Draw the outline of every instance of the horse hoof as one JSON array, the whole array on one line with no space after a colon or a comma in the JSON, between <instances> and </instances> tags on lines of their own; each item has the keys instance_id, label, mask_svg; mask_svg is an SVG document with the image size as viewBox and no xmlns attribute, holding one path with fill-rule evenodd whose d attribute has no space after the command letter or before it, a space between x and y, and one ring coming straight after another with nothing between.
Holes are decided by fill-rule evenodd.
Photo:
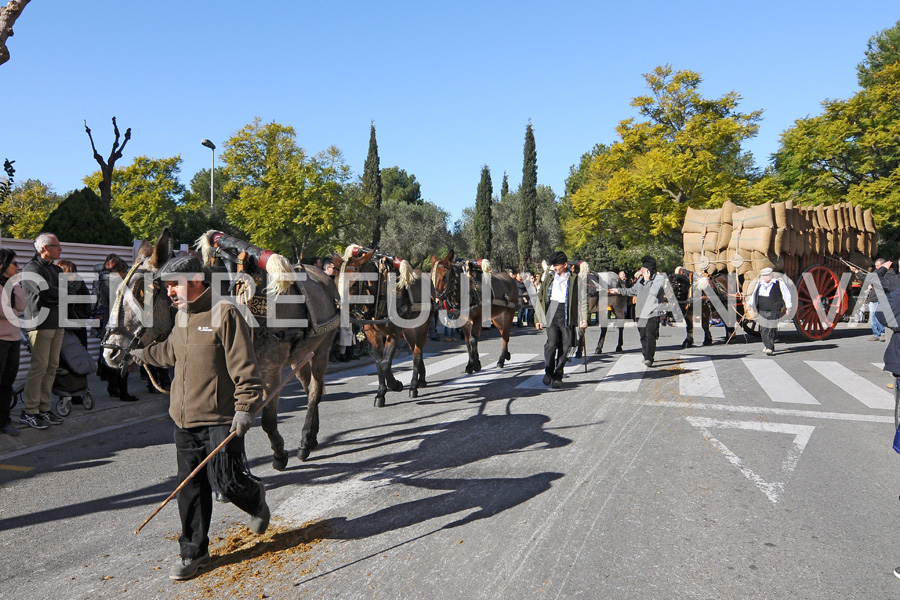
<instances>
[{"instance_id":1,"label":"horse hoof","mask_svg":"<svg viewBox=\"0 0 900 600\"><path fill-rule=\"evenodd\" d=\"M409 393L409 397L412 398L417 398L418 396L418 390L415 388L410 388Z\"/></svg>"},{"instance_id":2,"label":"horse hoof","mask_svg":"<svg viewBox=\"0 0 900 600\"><path fill-rule=\"evenodd\" d=\"M385 398L383 397L376 397L374 402L374 406L378 408L381 408L385 406Z\"/></svg>"},{"instance_id":3,"label":"horse hoof","mask_svg":"<svg viewBox=\"0 0 900 600\"><path fill-rule=\"evenodd\" d=\"M398 381L395 381L391 383L389 387L390 387L391 391L398 392L403 390L403 384Z\"/></svg>"},{"instance_id":4,"label":"horse hoof","mask_svg":"<svg viewBox=\"0 0 900 600\"><path fill-rule=\"evenodd\" d=\"M507 351L505 353L504 351L502 358L508 360L512 359L511 358L511 354Z\"/></svg>"},{"instance_id":5,"label":"horse hoof","mask_svg":"<svg viewBox=\"0 0 900 600\"><path fill-rule=\"evenodd\" d=\"M704 340L703 345L704 346L709 346L713 345L713 341L711 340Z\"/></svg>"},{"instance_id":6,"label":"horse hoof","mask_svg":"<svg viewBox=\"0 0 900 600\"><path fill-rule=\"evenodd\" d=\"M288 463L289 457L287 453L283 453L274 455L272 465L273 469L277 471L282 471L286 469Z\"/></svg>"},{"instance_id":7,"label":"horse hoof","mask_svg":"<svg viewBox=\"0 0 900 600\"><path fill-rule=\"evenodd\" d=\"M306 462L310 454L312 449L310 448L300 447L302 448L298 448L296 455L298 459L302 462Z\"/></svg>"},{"instance_id":8,"label":"horse hoof","mask_svg":"<svg viewBox=\"0 0 900 600\"><path fill-rule=\"evenodd\" d=\"M474 367L470 364L466 366L465 370L466 374L470 374L473 373Z\"/></svg>"},{"instance_id":9,"label":"horse hoof","mask_svg":"<svg viewBox=\"0 0 900 600\"><path fill-rule=\"evenodd\" d=\"M497 366L499 368L503 368L505 364L505 360L506 359L502 358L498 361Z\"/></svg>"},{"instance_id":10,"label":"horse hoof","mask_svg":"<svg viewBox=\"0 0 900 600\"><path fill-rule=\"evenodd\" d=\"M482 368L482 366L480 362L477 362L474 368L475 373L476 372L480 372Z\"/></svg>"}]
</instances>

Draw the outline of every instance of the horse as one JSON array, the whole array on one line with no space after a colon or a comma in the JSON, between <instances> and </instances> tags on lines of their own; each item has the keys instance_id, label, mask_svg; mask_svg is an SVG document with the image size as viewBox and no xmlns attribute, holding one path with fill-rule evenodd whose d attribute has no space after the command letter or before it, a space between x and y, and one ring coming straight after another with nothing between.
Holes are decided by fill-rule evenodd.
<instances>
[{"instance_id":1,"label":"horse","mask_svg":"<svg viewBox=\"0 0 900 600\"><path fill-rule=\"evenodd\" d=\"M296 373L307 394L307 409L297 456L300 461L306 461L318 444L319 419L318 406L324 392L324 380L330 349L339 324L338 295L335 283L318 268L305 266L295 271L284 257L215 231L209 231L197 243L206 263L220 272L227 271L226 279L230 279L236 295L221 294L224 299L243 305L243 313L253 328L254 349L265 390L272 390L280 384L282 368L295 365L311 351L314 357ZM172 257L173 237L168 229L164 229L150 253L142 254L120 284L102 342L104 360L113 368L124 368L131 360L129 350L147 345L168 335L174 325L170 302L153 275ZM277 427L278 396L274 396L263 408L261 418L262 427L269 439L273 454L273 468L280 471L286 468L289 457ZM145 325L139 303L144 302L145 289L150 291L152 324ZM277 319L291 319L290 326L268 325L265 318L268 308ZM248 282L262 283L267 273L269 284L264 290ZM302 319L306 319L306 327L296 325ZM302 304L296 301L301 294L305 300Z\"/></svg>"},{"instance_id":2,"label":"horse","mask_svg":"<svg viewBox=\"0 0 900 600\"><path fill-rule=\"evenodd\" d=\"M373 406L384 407L386 391L402 391L403 386L392 374L392 363L397 350L398 338L402 337L413 351L413 368L409 391L409 398L417 398L419 387L426 387L424 358L423 353L433 309L431 284L428 278L423 278L421 270L412 268L408 261L381 254L354 244L347 247L343 256L333 256L334 265L340 269L339 286L343 311L348 309L350 320L360 326L373 348L379 383ZM372 297L371 303L351 303L353 298ZM404 321L413 323L408 326Z\"/></svg>"},{"instance_id":3,"label":"horse","mask_svg":"<svg viewBox=\"0 0 900 600\"><path fill-rule=\"evenodd\" d=\"M446 310L449 318L456 319L463 315L466 320L461 326L466 340L468 361L464 371L468 374L480 371L482 367L478 350L478 343L482 327L483 309L482 274L489 274L491 295L490 316L491 320L501 333L502 345L497 367L502 368L511 357L508 347L514 317L518 310L518 286L514 278L505 272L494 273L487 258L480 261L469 260L455 261L452 249L442 260L432 255L431 278L435 303L438 309ZM463 303L463 276L468 282L468 303Z\"/></svg>"},{"instance_id":4,"label":"horse","mask_svg":"<svg viewBox=\"0 0 900 600\"><path fill-rule=\"evenodd\" d=\"M599 322L603 324L606 310L611 307L618 320L624 321L627 308L632 299L618 294L612 295L608 294L606 298L606 305L600 307L600 291L612 288L620 289L624 287L623 283L616 273L610 272L589 272L587 278L588 313L597 312ZM601 333L594 354L601 354L602 352L609 326L601 324ZM623 352L624 326L617 325L618 339L615 352ZM576 352L576 359L581 357L581 345Z\"/></svg>"},{"instance_id":5,"label":"horse","mask_svg":"<svg viewBox=\"0 0 900 600\"><path fill-rule=\"evenodd\" d=\"M693 274L681 269L668 277L680 309L684 315L686 331L686 336L681 348L694 347L694 326L693 322L695 302L695 294L702 294L701 303L701 324L704 334L703 346L709 346L713 344L710 326L710 320L714 313L721 318L714 309L709 299L709 294L713 294L727 307L727 275L723 274L715 275L709 278L700 277L695 285ZM726 324L725 329L726 344L730 338L734 329Z\"/></svg>"}]
</instances>

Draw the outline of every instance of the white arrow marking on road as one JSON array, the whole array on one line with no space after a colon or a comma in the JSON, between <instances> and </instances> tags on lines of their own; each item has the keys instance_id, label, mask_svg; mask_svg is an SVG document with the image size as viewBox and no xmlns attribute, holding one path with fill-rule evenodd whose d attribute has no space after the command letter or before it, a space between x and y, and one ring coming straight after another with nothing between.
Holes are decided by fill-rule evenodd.
<instances>
[{"instance_id":1,"label":"white arrow marking on road","mask_svg":"<svg viewBox=\"0 0 900 600\"><path fill-rule=\"evenodd\" d=\"M892 394L884 389L861 376L851 371L836 361L804 361L809 365L833 383L870 408L892 410L894 409L894 400Z\"/></svg>"},{"instance_id":2,"label":"white arrow marking on road","mask_svg":"<svg viewBox=\"0 0 900 600\"><path fill-rule=\"evenodd\" d=\"M538 354L519 354L513 353L504 368L498 368L495 363L485 368L480 372L469 375L462 376L441 385L453 387L476 387L484 384L498 377L508 371L508 366L517 366L534 358Z\"/></svg>"},{"instance_id":3,"label":"white arrow marking on road","mask_svg":"<svg viewBox=\"0 0 900 600\"><path fill-rule=\"evenodd\" d=\"M718 420L699 417L685 417L690 424L699 429L707 440L717 449L752 482L764 493L773 504L780 499L805 447L809 440L815 426L777 423L750 422ZM780 471L781 481L767 482L760 477L745 465L743 461L710 433L711 428L740 429L768 433L782 433L794 435L793 444L784 460Z\"/></svg>"},{"instance_id":4,"label":"white arrow marking on road","mask_svg":"<svg viewBox=\"0 0 900 600\"><path fill-rule=\"evenodd\" d=\"M819 401L789 375L777 362L770 359L758 359L742 358L743 362L753 376L771 400L775 402L820 405Z\"/></svg>"},{"instance_id":5,"label":"white arrow marking on road","mask_svg":"<svg viewBox=\"0 0 900 600\"><path fill-rule=\"evenodd\" d=\"M639 354L629 354L619 358L607 374L596 387L596 391L613 392L636 392L639 387L645 371L646 367L643 363L643 357Z\"/></svg>"},{"instance_id":6,"label":"white arrow marking on road","mask_svg":"<svg viewBox=\"0 0 900 600\"><path fill-rule=\"evenodd\" d=\"M706 356L700 356L682 355L681 359L684 372L679 375L680 394L684 396L698 396L724 398L725 396L718 379L716 371L711 358Z\"/></svg>"}]
</instances>

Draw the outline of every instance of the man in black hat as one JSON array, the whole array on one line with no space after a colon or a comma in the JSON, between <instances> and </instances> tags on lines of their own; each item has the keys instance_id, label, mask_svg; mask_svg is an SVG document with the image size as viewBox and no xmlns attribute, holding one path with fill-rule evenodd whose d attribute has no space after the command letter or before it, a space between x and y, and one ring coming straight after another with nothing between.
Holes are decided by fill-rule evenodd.
<instances>
[{"instance_id":1,"label":"man in black hat","mask_svg":"<svg viewBox=\"0 0 900 600\"><path fill-rule=\"evenodd\" d=\"M649 367L653 365L658 334L660 317L664 313L666 308L665 287L666 279L665 275L658 273L656 260L651 256L647 255L642 258L642 265L637 274L637 280L633 286L626 288L610 288L607 292L613 295L637 296L637 306L638 328L645 365Z\"/></svg>"},{"instance_id":2,"label":"man in black hat","mask_svg":"<svg viewBox=\"0 0 900 600\"><path fill-rule=\"evenodd\" d=\"M212 486L236 506L251 515L249 526L254 533L263 533L268 527L270 512L265 500L265 485L251 476L247 466L243 435L253 426L256 412L262 401L263 387L258 368L249 327L234 305L224 301L212 307L212 295L200 260L190 255L169 260L157 274L177 310L174 328L165 340L133 352L136 360L160 367L176 367L171 387L169 413L175 424L175 438L179 485L234 430L237 434L177 495L182 528L179 539L180 557L170 570L169 577L176 580L189 579L210 562L208 533L212 514Z\"/></svg>"},{"instance_id":3,"label":"man in black hat","mask_svg":"<svg viewBox=\"0 0 900 600\"><path fill-rule=\"evenodd\" d=\"M569 270L566 254L561 251L557 251L550 254L547 260L550 270L546 271L542 279L538 295L544 322L535 315L535 325L538 330L547 329L547 341L544 347L545 373L542 382L555 388L560 388L569 348L575 338L574 331L576 324L583 330L587 327L587 306L586 297L579 284L579 277Z\"/></svg>"}]
</instances>

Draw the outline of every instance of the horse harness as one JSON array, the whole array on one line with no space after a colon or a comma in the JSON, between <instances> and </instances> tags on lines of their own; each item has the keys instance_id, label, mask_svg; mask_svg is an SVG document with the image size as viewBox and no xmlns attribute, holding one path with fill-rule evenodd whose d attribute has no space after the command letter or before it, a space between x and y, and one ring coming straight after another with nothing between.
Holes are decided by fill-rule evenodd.
<instances>
[{"instance_id":1,"label":"horse harness","mask_svg":"<svg viewBox=\"0 0 900 600\"><path fill-rule=\"evenodd\" d=\"M351 305L349 309L351 323L359 325L384 325L391 322L388 313L388 295L393 287L394 293L397 300L397 311L400 318L408 319L413 314L421 311L428 305L415 302L410 287L391 286L389 280L391 274L399 275L399 271L394 265L394 260L388 255L376 254L378 278L373 282L366 279L364 284L368 293L371 284L375 283L375 294L369 294L374 297L374 310L371 316L367 310L358 304ZM358 274L364 272L356 267L350 267L346 261L341 266L341 278L348 272Z\"/></svg>"}]
</instances>

